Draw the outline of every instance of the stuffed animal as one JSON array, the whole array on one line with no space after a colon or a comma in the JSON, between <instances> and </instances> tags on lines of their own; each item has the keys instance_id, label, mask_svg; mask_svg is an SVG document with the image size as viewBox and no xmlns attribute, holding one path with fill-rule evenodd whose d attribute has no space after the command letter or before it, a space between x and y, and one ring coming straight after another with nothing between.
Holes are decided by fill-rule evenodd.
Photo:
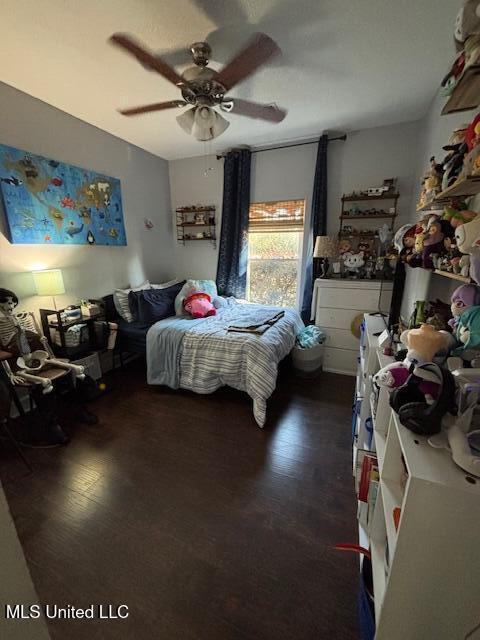
<instances>
[{"instance_id":1,"label":"stuffed animal","mask_svg":"<svg viewBox=\"0 0 480 640\"><path fill-rule=\"evenodd\" d=\"M455 230L455 239L458 250L465 254L470 254L470 265L469 270L471 278L477 283L480 283L480 217L476 217L471 221L459 226Z\"/></svg>"},{"instance_id":2,"label":"stuffed animal","mask_svg":"<svg viewBox=\"0 0 480 640\"><path fill-rule=\"evenodd\" d=\"M187 297L184 301L183 305L185 310L195 319L216 315L216 310L211 302L211 298L209 294L202 292L198 292Z\"/></svg>"},{"instance_id":3,"label":"stuffed animal","mask_svg":"<svg viewBox=\"0 0 480 640\"><path fill-rule=\"evenodd\" d=\"M458 226L472 220L477 216L477 212L469 210L465 208L461 208L460 209L461 205L454 206L450 205L445 207L442 217L442 220L448 221L454 229Z\"/></svg>"},{"instance_id":4,"label":"stuffed animal","mask_svg":"<svg viewBox=\"0 0 480 640\"><path fill-rule=\"evenodd\" d=\"M448 350L453 340L448 332L435 330L432 325L422 324L420 328L404 331L401 335L401 341L407 348L407 354L404 361L390 364L380 370L372 379L377 386L385 388L390 392L405 385L412 373L415 377L417 389L424 398L427 404L432 404L438 397L441 387L441 380L435 371L431 367L433 359L438 352Z\"/></svg>"},{"instance_id":5,"label":"stuffed animal","mask_svg":"<svg viewBox=\"0 0 480 640\"><path fill-rule=\"evenodd\" d=\"M458 321L455 330L455 336L458 342L457 348L452 351L452 355L461 357L464 360L469 361L477 357L480 349L480 306L471 306L458 317Z\"/></svg>"},{"instance_id":6,"label":"stuffed animal","mask_svg":"<svg viewBox=\"0 0 480 640\"><path fill-rule=\"evenodd\" d=\"M462 173L465 157L468 151L468 147L465 141L463 143L452 145L448 145L443 148L452 152L446 156L444 160L444 172L442 182L442 190L443 190L454 184Z\"/></svg>"},{"instance_id":7,"label":"stuffed animal","mask_svg":"<svg viewBox=\"0 0 480 640\"><path fill-rule=\"evenodd\" d=\"M425 236L422 226L417 226L415 230L414 243L413 250L411 254L407 257L407 261L410 266L414 268L421 267L423 262L422 258Z\"/></svg>"},{"instance_id":8,"label":"stuffed animal","mask_svg":"<svg viewBox=\"0 0 480 640\"><path fill-rule=\"evenodd\" d=\"M451 334L445 331L438 331L432 326L428 324L423 324L418 328L403 331L400 337L401 342L406 345L408 350L405 362L412 364L423 364L432 362L436 354L447 351L451 347L453 342Z\"/></svg>"},{"instance_id":9,"label":"stuffed animal","mask_svg":"<svg viewBox=\"0 0 480 640\"><path fill-rule=\"evenodd\" d=\"M404 262L408 262L408 258L413 252L415 240L415 233L416 225L406 224L396 231L394 238L394 245L399 253L400 260Z\"/></svg>"},{"instance_id":10,"label":"stuffed animal","mask_svg":"<svg viewBox=\"0 0 480 640\"><path fill-rule=\"evenodd\" d=\"M455 330L461 315L470 308L476 306L480 306L480 287L474 284L466 284L458 287L453 293L451 297L451 307L450 307L453 317L448 324Z\"/></svg>"},{"instance_id":11,"label":"stuffed animal","mask_svg":"<svg viewBox=\"0 0 480 640\"><path fill-rule=\"evenodd\" d=\"M444 240L445 236L444 229L448 223L442 221L435 217L428 222L428 233L424 239L423 243L422 258L422 266L426 269L433 269L434 267L431 256L433 254L441 254L444 250Z\"/></svg>"},{"instance_id":12,"label":"stuffed animal","mask_svg":"<svg viewBox=\"0 0 480 640\"><path fill-rule=\"evenodd\" d=\"M466 61L466 51L461 51L457 56L452 66L441 82L441 95L446 97L450 96L464 72Z\"/></svg>"},{"instance_id":13,"label":"stuffed animal","mask_svg":"<svg viewBox=\"0 0 480 640\"><path fill-rule=\"evenodd\" d=\"M477 0L464 0L463 5L457 14L454 31L454 36L457 49L459 51L464 48L466 40L471 36L480 34L480 2Z\"/></svg>"},{"instance_id":14,"label":"stuffed animal","mask_svg":"<svg viewBox=\"0 0 480 640\"><path fill-rule=\"evenodd\" d=\"M359 275L359 271L365 264L363 251L355 254L351 252L347 252L343 254L344 265L346 270L348 274L355 277Z\"/></svg>"}]
</instances>

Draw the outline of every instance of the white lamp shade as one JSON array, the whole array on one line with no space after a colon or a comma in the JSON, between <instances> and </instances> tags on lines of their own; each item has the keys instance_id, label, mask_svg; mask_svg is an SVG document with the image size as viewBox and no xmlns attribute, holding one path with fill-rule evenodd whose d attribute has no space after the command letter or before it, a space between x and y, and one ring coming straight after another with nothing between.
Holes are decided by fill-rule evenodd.
<instances>
[{"instance_id":1,"label":"white lamp shade","mask_svg":"<svg viewBox=\"0 0 480 640\"><path fill-rule=\"evenodd\" d=\"M313 256L315 258L331 258L337 256L338 254L337 238L334 236L317 236L316 239Z\"/></svg>"},{"instance_id":2,"label":"white lamp shade","mask_svg":"<svg viewBox=\"0 0 480 640\"><path fill-rule=\"evenodd\" d=\"M65 288L62 273L60 269L49 269L51 270L34 271L32 272L37 295L42 296L53 296L63 294L65 293Z\"/></svg>"},{"instance_id":3,"label":"white lamp shade","mask_svg":"<svg viewBox=\"0 0 480 640\"><path fill-rule=\"evenodd\" d=\"M215 138L222 134L228 127L230 123L213 109L207 106L202 106L190 109L176 118L177 121L184 131L192 135L199 141L207 141Z\"/></svg>"},{"instance_id":4,"label":"white lamp shade","mask_svg":"<svg viewBox=\"0 0 480 640\"><path fill-rule=\"evenodd\" d=\"M191 134L194 121L195 108L191 108L180 115L176 117L177 122L186 133Z\"/></svg>"}]
</instances>

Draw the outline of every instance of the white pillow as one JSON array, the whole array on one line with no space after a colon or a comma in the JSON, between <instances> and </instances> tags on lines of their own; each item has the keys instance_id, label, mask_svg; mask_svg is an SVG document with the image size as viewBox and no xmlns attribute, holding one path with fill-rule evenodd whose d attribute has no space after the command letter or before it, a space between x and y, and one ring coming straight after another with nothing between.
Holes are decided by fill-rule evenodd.
<instances>
[{"instance_id":1,"label":"white pillow","mask_svg":"<svg viewBox=\"0 0 480 640\"><path fill-rule=\"evenodd\" d=\"M133 317L130 310L128 296L131 291L139 291L151 288L149 281L147 279L143 284L139 286L134 288L122 289L116 289L113 294L113 299L115 307L120 316L126 321L130 323L133 322Z\"/></svg>"},{"instance_id":2,"label":"white pillow","mask_svg":"<svg viewBox=\"0 0 480 640\"><path fill-rule=\"evenodd\" d=\"M179 283L182 282L182 279L177 278L172 280L165 283L157 284L150 284L150 287L154 289L164 289Z\"/></svg>"}]
</instances>

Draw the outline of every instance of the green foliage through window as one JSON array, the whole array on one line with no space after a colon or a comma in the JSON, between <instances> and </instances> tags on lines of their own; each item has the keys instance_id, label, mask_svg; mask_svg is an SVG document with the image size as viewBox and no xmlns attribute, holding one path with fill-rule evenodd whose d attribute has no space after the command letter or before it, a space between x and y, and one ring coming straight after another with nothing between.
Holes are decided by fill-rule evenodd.
<instances>
[{"instance_id":1,"label":"green foliage through window","mask_svg":"<svg viewBox=\"0 0 480 640\"><path fill-rule=\"evenodd\" d=\"M250 301L263 304L296 307L297 291L299 268L299 261L301 254L302 233L297 231L290 232L285 231L281 232L249 232L249 262L248 297Z\"/></svg>"}]
</instances>

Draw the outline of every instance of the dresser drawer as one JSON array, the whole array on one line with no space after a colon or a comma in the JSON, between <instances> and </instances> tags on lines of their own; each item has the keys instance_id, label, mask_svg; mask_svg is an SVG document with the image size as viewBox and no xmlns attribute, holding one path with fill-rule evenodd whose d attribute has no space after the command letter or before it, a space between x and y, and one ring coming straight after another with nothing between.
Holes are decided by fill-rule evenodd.
<instances>
[{"instance_id":1,"label":"dresser drawer","mask_svg":"<svg viewBox=\"0 0 480 640\"><path fill-rule=\"evenodd\" d=\"M326 335L325 346L330 347L347 349L351 349L358 352L360 344L360 340L352 334L350 328L346 329L334 328L324 328Z\"/></svg>"},{"instance_id":2,"label":"dresser drawer","mask_svg":"<svg viewBox=\"0 0 480 640\"><path fill-rule=\"evenodd\" d=\"M338 348L326 347L324 353L323 370L329 372L338 373L355 376L357 372L358 356L358 351Z\"/></svg>"},{"instance_id":3,"label":"dresser drawer","mask_svg":"<svg viewBox=\"0 0 480 640\"><path fill-rule=\"evenodd\" d=\"M358 310L346 309L324 308L317 308L317 311L315 319L315 324L319 327L325 329L327 334L329 328L346 330L350 331L352 320L363 312ZM369 309L365 307L364 312L373 312L378 311L376 307Z\"/></svg>"},{"instance_id":4,"label":"dresser drawer","mask_svg":"<svg viewBox=\"0 0 480 640\"><path fill-rule=\"evenodd\" d=\"M331 308L356 310L364 312L370 310L378 310L378 306L380 293L379 289L348 289L343 287L338 289L331 288L319 289L317 300L317 311L326 307Z\"/></svg>"}]
</instances>

